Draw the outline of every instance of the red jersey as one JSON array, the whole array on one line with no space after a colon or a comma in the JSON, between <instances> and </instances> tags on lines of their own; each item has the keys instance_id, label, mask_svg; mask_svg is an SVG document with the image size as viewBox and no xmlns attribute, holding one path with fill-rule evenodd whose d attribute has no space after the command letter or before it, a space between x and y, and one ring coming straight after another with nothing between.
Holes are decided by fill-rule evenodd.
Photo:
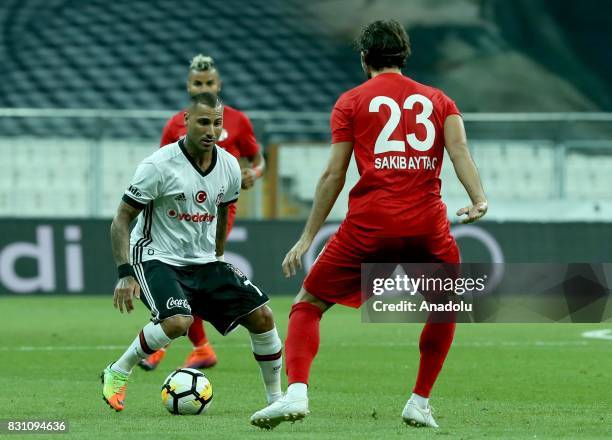
<instances>
[{"instance_id":1,"label":"red jersey","mask_svg":"<svg viewBox=\"0 0 612 440\"><path fill-rule=\"evenodd\" d=\"M252 124L247 116L242 112L229 106L225 105L223 117L223 130L217 144L238 159L244 157L251 158L260 150L256 140ZM173 116L166 124L163 130L160 145L163 146L177 141L186 134L186 129L184 121L185 110L183 110Z\"/></svg>"},{"instance_id":2,"label":"red jersey","mask_svg":"<svg viewBox=\"0 0 612 440\"><path fill-rule=\"evenodd\" d=\"M442 165L444 146L444 122L449 115L460 113L454 102L439 90L419 83L405 76L394 73L383 73L342 94L333 108L331 117L332 143L352 142L360 178L349 194L349 209L345 222L347 226L356 227L375 236L386 237L402 237L429 234L447 225L446 207L442 201L440 194L441 182L439 177Z\"/></svg>"}]
</instances>

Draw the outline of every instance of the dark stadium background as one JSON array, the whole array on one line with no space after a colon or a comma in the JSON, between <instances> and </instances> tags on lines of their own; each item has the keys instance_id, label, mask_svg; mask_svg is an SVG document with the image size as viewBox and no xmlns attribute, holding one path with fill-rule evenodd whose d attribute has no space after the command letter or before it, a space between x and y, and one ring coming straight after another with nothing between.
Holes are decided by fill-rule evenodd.
<instances>
[{"instance_id":1,"label":"dark stadium background","mask_svg":"<svg viewBox=\"0 0 612 440\"><path fill-rule=\"evenodd\" d=\"M2 81L0 85L0 220L3 226L1 248L36 242L37 251L16 250L7 256L0 292L16 291L10 280L35 275L39 259L50 260L48 252L54 253L54 288L22 288L22 292L105 293L112 287L113 274L106 228L136 164L156 147L165 119L186 104L184 84L189 59L199 52L214 56L224 81L223 99L251 116L268 163L266 175L253 191L244 192L239 207L239 219L230 248L252 276L273 293L293 293L300 281L284 282L277 267L309 211L317 176L327 159L328 113L341 92L360 83L364 77L351 42L362 24L391 14L407 25L414 49L405 73L443 89L464 111L469 140L492 207L484 222L475 227L492 234L502 249L503 261L609 261L612 248L598 245L612 238L607 224L612 216L611 144L612 76L612 32L606 22L611 5L595 1L357 1L302 1L286 0L209 2L128 1L5 1L0 4ZM66 288L63 228L72 224L81 229L81 238L71 244L81 246L84 270L82 288ZM467 201L447 161L443 174L443 194L451 214ZM461 239L464 259L474 261L492 259L483 242L470 233ZM49 224L53 231L52 250L42 248L35 228ZM346 189L331 214L330 223L339 224L346 209ZM357 178L355 168L348 170L347 189ZM263 251L269 258L256 258Z\"/></svg>"}]
</instances>

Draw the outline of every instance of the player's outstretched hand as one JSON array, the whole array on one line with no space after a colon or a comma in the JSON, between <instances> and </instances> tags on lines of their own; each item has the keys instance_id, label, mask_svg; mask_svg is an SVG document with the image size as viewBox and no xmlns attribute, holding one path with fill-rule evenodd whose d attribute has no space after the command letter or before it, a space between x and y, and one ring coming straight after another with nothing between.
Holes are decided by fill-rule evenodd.
<instances>
[{"instance_id":1,"label":"player's outstretched hand","mask_svg":"<svg viewBox=\"0 0 612 440\"><path fill-rule=\"evenodd\" d=\"M297 270L302 268L302 264L301 259L304 253L309 249L310 243L300 239L291 249L286 255L284 259L282 264L282 268L284 275L288 278L296 274Z\"/></svg>"},{"instance_id":2,"label":"player's outstretched hand","mask_svg":"<svg viewBox=\"0 0 612 440\"><path fill-rule=\"evenodd\" d=\"M117 283L114 292L113 304L116 309L117 307L122 314L125 309L129 314L134 308L132 297L140 298L140 287L137 281L131 276L127 276L120 279Z\"/></svg>"},{"instance_id":3,"label":"player's outstretched hand","mask_svg":"<svg viewBox=\"0 0 612 440\"><path fill-rule=\"evenodd\" d=\"M464 224L472 223L479 219L485 215L488 209L488 203L485 201L459 209L456 214L457 216L468 215L460 221Z\"/></svg>"},{"instance_id":4,"label":"player's outstretched hand","mask_svg":"<svg viewBox=\"0 0 612 440\"><path fill-rule=\"evenodd\" d=\"M241 171L242 179L241 184L241 188L244 189L249 189L254 186L255 180L255 171L249 168L243 168Z\"/></svg>"}]
</instances>

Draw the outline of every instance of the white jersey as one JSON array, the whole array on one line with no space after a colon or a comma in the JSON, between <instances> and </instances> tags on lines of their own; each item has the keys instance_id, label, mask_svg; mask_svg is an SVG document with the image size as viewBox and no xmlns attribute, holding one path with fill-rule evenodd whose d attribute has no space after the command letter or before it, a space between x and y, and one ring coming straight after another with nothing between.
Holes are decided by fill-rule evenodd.
<instances>
[{"instance_id":1,"label":"white jersey","mask_svg":"<svg viewBox=\"0 0 612 440\"><path fill-rule=\"evenodd\" d=\"M150 260L158 260L171 265L179 266L208 263L216 260L215 254L216 220L218 206L235 202L239 197L241 185L241 170L236 158L218 146L213 147L211 164L206 171L202 171L189 156L182 139L160 149L142 161L138 167L130 185L123 196L123 201L136 208L143 209L130 236L131 263L135 264Z\"/></svg>"}]
</instances>

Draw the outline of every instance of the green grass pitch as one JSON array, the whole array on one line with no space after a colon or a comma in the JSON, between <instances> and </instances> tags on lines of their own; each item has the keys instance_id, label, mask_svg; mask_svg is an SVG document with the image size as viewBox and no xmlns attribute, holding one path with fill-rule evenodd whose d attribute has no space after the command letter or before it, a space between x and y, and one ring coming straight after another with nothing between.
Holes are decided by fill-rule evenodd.
<instances>
[{"instance_id":1,"label":"green grass pitch","mask_svg":"<svg viewBox=\"0 0 612 440\"><path fill-rule=\"evenodd\" d=\"M584 331L609 328L609 325L545 324L536 325L466 324L458 326L455 342L431 399L441 428L437 431L407 427L401 422L400 413L413 384L418 361L418 337L421 325L361 324L359 312L337 306L322 320L322 345L314 365L310 394L310 416L303 422L282 425L270 433L250 426L249 415L264 405L263 389L245 330L240 329L223 339L208 325L208 332L219 356L219 365L206 372L213 385L215 398L207 416L172 416L161 406L160 387L167 374L182 363L189 346L186 337L174 344L159 369L151 373L136 369L127 392L126 409L121 413L112 412L101 399L100 371L111 361L116 359L149 318L146 309L140 302L134 314L122 315L113 309L111 297L8 297L0 298L2 338L0 345L0 419L68 419L71 433L59 438L98 439L120 438L139 439L227 439L390 438L437 439L523 438L612 438L612 341L583 338ZM271 304L284 340L290 297L273 297ZM37 438L12 435L8 438Z\"/></svg>"}]
</instances>

